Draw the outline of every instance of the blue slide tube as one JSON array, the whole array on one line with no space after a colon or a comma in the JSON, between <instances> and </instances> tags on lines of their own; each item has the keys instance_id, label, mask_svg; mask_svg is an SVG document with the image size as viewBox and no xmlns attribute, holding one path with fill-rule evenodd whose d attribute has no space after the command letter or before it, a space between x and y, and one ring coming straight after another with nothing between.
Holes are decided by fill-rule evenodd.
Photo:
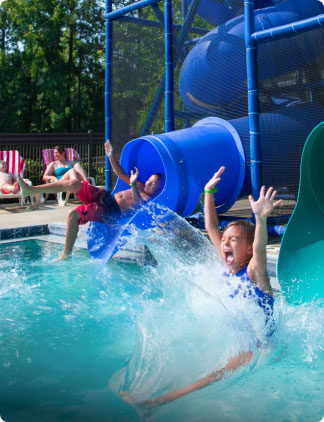
<instances>
[{"instance_id":1,"label":"blue slide tube","mask_svg":"<svg viewBox=\"0 0 324 422\"><path fill-rule=\"evenodd\" d=\"M181 96L187 109L193 111L215 113L219 107L227 107L240 98L244 98L246 91L246 80L244 15L242 15L219 26L203 37L192 49L184 61L180 75L179 87ZM279 76L297 69L296 66L302 67L316 60L324 42L323 35L307 32L299 35L304 48L300 51L300 43L296 43L294 38L285 38L276 45L275 53L276 57L284 57L284 60L273 62L274 47L272 43L261 44L258 48L258 62L268 64L258 68L258 79L262 80ZM320 15L323 11L323 7L318 0L289 0L265 9L254 10L255 31L268 30L272 28Z\"/></svg>"},{"instance_id":2,"label":"blue slide tube","mask_svg":"<svg viewBox=\"0 0 324 422\"><path fill-rule=\"evenodd\" d=\"M145 182L153 173L161 173L163 177L164 188L160 194L155 198L155 202L164 205L183 216L188 216L200 206L201 194L206 183L220 166L224 165L226 169L218 186L218 191L215 195L215 201L219 214L227 211L241 195L245 195L251 193L249 150L249 124L248 117L233 120L228 122L220 118L210 117L197 122L193 127L163 134L143 136L126 144L121 154L121 165L128 174L134 166L138 167L141 181ZM284 187L298 180L299 168L298 160L292 160L292 149L288 142L284 143L279 140L286 138L300 139L300 145L293 144L296 150L301 149L303 141L318 122L324 119L324 109L314 105L307 105L288 108L280 113L269 113L260 115L260 120L265 140L271 134L272 143L264 141L262 145L262 153L267 164L267 157L273 157L273 151L280 153L282 162L289 163L289 175L281 172L271 173L271 180L264 179L265 184L273 183L276 187ZM129 188L123 181L118 180L113 193Z\"/></svg>"}]
</instances>

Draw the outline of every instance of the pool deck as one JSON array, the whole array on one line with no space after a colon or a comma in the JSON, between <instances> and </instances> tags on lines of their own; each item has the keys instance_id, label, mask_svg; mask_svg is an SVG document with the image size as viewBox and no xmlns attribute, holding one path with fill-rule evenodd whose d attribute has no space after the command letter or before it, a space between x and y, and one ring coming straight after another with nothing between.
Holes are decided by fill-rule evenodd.
<instances>
[{"instance_id":1,"label":"pool deck","mask_svg":"<svg viewBox=\"0 0 324 422\"><path fill-rule=\"evenodd\" d=\"M65 207L58 206L56 200L52 200L40 205L39 209L32 209L31 206L21 206L18 202L14 203L8 203L0 202L0 241L4 241L8 240L8 233L14 233L14 239L17 232L23 230L23 237L30 236L41 235L49 232L54 235L53 242L63 243L64 239L66 219L69 211L81 203L77 200L71 199ZM267 247L268 269L271 277L276 277L276 265L280 244L280 238L271 238ZM122 250L115 258L125 261L128 260L127 256L131 256L130 261L134 261L134 255L137 263L139 259L139 255L146 255L144 244L139 249L139 251ZM237 202L231 210L234 214L237 209L250 211L249 203L245 199ZM81 227L80 234L76 246L83 248L86 247L85 236L86 227ZM43 226L48 231L41 234L40 230ZM143 263L147 259L143 257ZM35 228L39 229L35 232Z\"/></svg>"}]
</instances>

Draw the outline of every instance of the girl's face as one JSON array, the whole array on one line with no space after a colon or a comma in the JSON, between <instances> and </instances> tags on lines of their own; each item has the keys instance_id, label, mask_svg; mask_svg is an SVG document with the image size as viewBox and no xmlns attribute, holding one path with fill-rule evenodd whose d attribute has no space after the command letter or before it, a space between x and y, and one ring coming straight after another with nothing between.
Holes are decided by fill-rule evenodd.
<instances>
[{"instance_id":1,"label":"girl's face","mask_svg":"<svg viewBox=\"0 0 324 422\"><path fill-rule=\"evenodd\" d=\"M54 157L56 161L64 161L65 159L65 152L60 153L62 152L60 152L56 149L54 149Z\"/></svg>"},{"instance_id":2,"label":"girl's face","mask_svg":"<svg viewBox=\"0 0 324 422\"><path fill-rule=\"evenodd\" d=\"M241 227L237 226L231 226L224 232L221 241L221 255L227 267L232 271L236 271L243 266L246 266L249 262L252 256L252 245L248 244L247 240L247 236L245 232Z\"/></svg>"},{"instance_id":3,"label":"girl's face","mask_svg":"<svg viewBox=\"0 0 324 422\"><path fill-rule=\"evenodd\" d=\"M5 161L0 161L0 171L2 172L6 172L7 170L7 165Z\"/></svg>"}]
</instances>

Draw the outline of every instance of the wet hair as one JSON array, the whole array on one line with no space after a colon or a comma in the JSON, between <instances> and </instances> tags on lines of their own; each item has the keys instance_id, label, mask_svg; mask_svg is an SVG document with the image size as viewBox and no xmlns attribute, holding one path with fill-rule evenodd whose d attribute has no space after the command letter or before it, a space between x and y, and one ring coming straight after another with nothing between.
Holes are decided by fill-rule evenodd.
<instances>
[{"instance_id":1,"label":"wet hair","mask_svg":"<svg viewBox=\"0 0 324 422\"><path fill-rule=\"evenodd\" d=\"M227 229L234 226L241 227L244 232L246 233L247 241L248 244L253 244L255 231L255 225L252 223L246 220L236 220L231 222L225 227L224 232L225 233Z\"/></svg>"},{"instance_id":2,"label":"wet hair","mask_svg":"<svg viewBox=\"0 0 324 422\"><path fill-rule=\"evenodd\" d=\"M65 149L63 146L59 145L56 146L55 145L53 149L58 151L61 155L63 152L66 158L66 154Z\"/></svg>"},{"instance_id":3,"label":"wet hair","mask_svg":"<svg viewBox=\"0 0 324 422\"><path fill-rule=\"evenodd\" d=\"M163 175L162 173L155 173L151 175L153 176L157 176L162 179Z\"/></svg>"}]
</instances>

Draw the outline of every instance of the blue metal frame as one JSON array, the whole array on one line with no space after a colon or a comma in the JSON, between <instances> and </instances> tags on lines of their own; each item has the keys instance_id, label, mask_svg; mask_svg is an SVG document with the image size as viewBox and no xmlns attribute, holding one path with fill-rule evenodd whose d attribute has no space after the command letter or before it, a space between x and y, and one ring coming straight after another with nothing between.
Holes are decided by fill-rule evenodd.
<instances>
[{"instance_id":1,"label":"blue metal frame","mask_svg":"<svg viewBox=\"0 0 324 422\"><path fill-rule=\"evenodd\" d=\"M195 17L200 1L201 0L192 0L189 8L188 12L184 21L176 43L173 62L173 66L175 66L181 54L181 51L186 39L188 33ZM164 74L161 81L150 109L148 113L142 129L140 135L141 136L148 134L158 110L162 100L164 91L165 81L166 74Z\"/></svg>"},{"instance_id":2,"label":"blue metal frame","mask_svg":"<svg viewBox=\"0 0 324 422\"><path fill-rule=\"evenodd\" d=\"M130 16L121 16L118 20L119 22L123 22L135 24L142 26L161 28L161 24L160 21L158 21L147 19L138 18ZM204 35L208 33L210 31L208 30L203 28L195 27L190 27L189 32L200 35ZM180 31L182 27L182 25L177 24L173 24L173 31ZM200 38L197 38L196 41L197 42ZM150 6L153 8L153 5Z\"/></svg>"},{"instance_id":3,"label":"blue metal frame","mask_svg":"<svg viewBox=\"0 0 324 422\"><path fill-rule=\"evenodd\" d=\"M112 0L106 0L106 10L105 33L106 38L105 55L105 92L104 96L105 106L105 139L111 139L111 123L112 119L111 108L111 97L112 63L112 21L108 18L109 14L112 10ZM106 191L109 191L111 187L111 168L109 160L105 154L105 187Z\"/></svg>"},{"instance_id":4,"label":"blue metal frame","mask_svg":"<svg viewBox=\"0 0 324 422\"><path fill-rule=\"evenodd\" d=\"M314 17L261 31L255 32L254 0L244 0L245 26L246 65L247 77L248 99L248 110L250 130L251 177L251 188L253 197L258 198L260 189L262 184L262 167L261 144L261 138L259 118L259 96L257 72L257 47L258 43L263 43L297 35L320 27L324 25L324 14L319 15Z\"/></svg>"},{"instance_id":5,"label":"blue metal frame","mask_svg":"<svg viewBox=\"0 0 324 422\"><path fill-rule=\"evenodd\" d=\"M124 15L134 11L139 10L156 3L162 0L140 0L140 1L133 3L130 5L124 7L113 12L109 12L107 18L111 20L115 20Z\"/></svg>"},{"instance_id":6,"label":"blue metal frame","mask_svg":"<svg viewBox=\"0 0 324 422\"><path fill-rule=\"evenodd\" d=\"M281 39L292 36L318 28L321 26L324 26L324 14L322 14L311 18L310 18L284 25L257 32L252 34L251 37L256 43L263 43L268 41Z\"/></svg>"},{"instance_id":7,"label":"blue metal frame","mask_svg":"<svg viewBox=\"0 0 324 422\"><path fill-rule=\"evenodd\" d=\"M255 19L254 18L254 0L244 0L245 24L245 34L246 56L247 83L248 95L248 111L250 130L250 151L251 173L251 190L252 196L256 199L258 198L261 186L261 172L262 168L261 153L261 141L259 121L259 94L257 76L257 57L256 44L251 36L254 32Z\"/></svg>"},{"instance_id":8,"label":"blue metal frame","mask_svg":"<svg viewBox=\"0 0 324 422\"><path fill-rule=\"evenodd\" d=\"M141 136L149 132L162 100L165 93L165 131L174 130L173 87L173 70L184 46L196 43L199 38L186 42L188 31L202 35L209 31L202 28L191 28L200 0L191 0L187 13L185 0L182 0L183 25L172 25L172 0L164 0L164 21L162 22L162 13L156 4L162 0L141 0L116 11L112 12L112 0L106 0L106 39L105 102L105 134L108 139L111 134L111 88L112 66L112 21L116 19L145 26L159 27L164 26L165 32L165 73L161 81L141 132ZM257 44L292 36L324 26L324 14L266 30L255 32L254 0L244 0L246 61L248 99L248 112L250 129L251 179L252 195L257 199L262 183L262 169L261 138L259 118L259 96L257 72ZM157 21L136 18L124 15L151 5L158 19ZM105 185L108 190L110 178L110 166L109 161L106 157ZM180 30L172 56L172 30Z\"/></svg>"},{"instance_id":9,"label":"blue metal frame","mask_svg":"<svg viewBox=\"0 0 324 422\"><path fill-rule=\"evenodd\" d=\"M172 5L171 0L164 0L164 20L165 42L165 132L169 132L174 130L174 126L173 103L174 105L173 96L173 52L172 43L173 39L172 32Z\"/></svg>"}]
</instances>

